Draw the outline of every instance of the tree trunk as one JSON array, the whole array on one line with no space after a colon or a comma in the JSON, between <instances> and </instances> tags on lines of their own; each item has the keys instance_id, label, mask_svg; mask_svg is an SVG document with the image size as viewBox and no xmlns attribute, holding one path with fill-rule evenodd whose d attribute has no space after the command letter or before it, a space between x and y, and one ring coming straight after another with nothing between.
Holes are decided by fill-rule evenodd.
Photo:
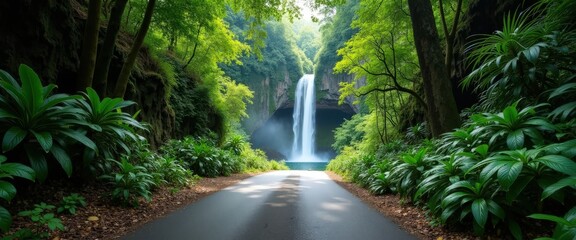
<instances>
[{"instance_id":1,"label":"tree trunk","mask_svg":"<svg viewBox=\"0 0 576 240\"><path fill-rule=\"evenodd\" d=\"M90 0L87 19L85 24L80 61L80 65L78 73L78 77L77 90L82 91L92 86L92 79L94 72L96 60L98 43L98 39L100 20L100 13L102 5L102 0Z\"/></svg>"},{"instance_id":2,"label":"tree trunk","mask_svg":"<svg viewBox=\"0 0 576 240\"><path fill-rule=\"evenodd\" d=\"M142 45L150 25L156 1L157 0L149 0L146 8L145 15L139 30L137 34L132 47L118 77L113 93L113 97L118 97L123 98L125 93L131 72L132 69L139 51Z\"/></svg>"},{"instance_id":3,"label":"tree trunk","mask_svg":"<svg viewBox=\"0 0 576 240\"><path fill-rule=\"evenodd\" d=\"M93 84L94 88L103 99L107 94L107 87L108 81L107 81L109 70L111 60L112 60L115 47L116 38L120 28L121 24L122 17L126 4L129 0L117 0L112 10L108 23L105 39L102 47L99 52L96 62Z\"/></svg>"},{"instance_id":4,"label":"tree trunk","mask_svg":"<svg viewBox=\"0 0 576 240\"><path fill-rule=\"evenodd\" d=\"M408 0L413 29L414 39L419 61L423 81L423 85L428 108L427 115L428 122L432 135L436 137L445 132L450 131L460 126L460 119L453 94L450 80L445 63L440 43L430 0Z\"/></svg>"}]
</instances>

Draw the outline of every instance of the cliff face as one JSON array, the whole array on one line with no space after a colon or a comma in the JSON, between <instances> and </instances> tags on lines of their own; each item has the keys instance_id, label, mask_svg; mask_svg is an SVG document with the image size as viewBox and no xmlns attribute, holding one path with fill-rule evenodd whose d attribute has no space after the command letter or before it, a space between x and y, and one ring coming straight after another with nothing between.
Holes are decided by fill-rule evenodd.
<instances>
[{"instance_id":1,"label":"cliff face","mask_svg":"<svg viewBox=\"0 0 576 240\"><path fill-rule=\"evenodd\" d=\"M320 70L323 72L321 79L316 80L320 82L319 91L321 98L319 99L318 108L325 109L338 109L348 113L355 113L359 112L359 105L353 104L357 97L352 96L348 96L345 101L342 105L338 105L339 96L340 96L339 90L339 86L340 82L350 82L354 80L354 76L346 74L334 74L330 67L330 69L324 69ZM356 87L364 86L365 82L364 79L357 82Z\"/></svg>"},{"instance_id":2,"label":"cliff face","mask_svg":"<svg viewBox=\"0 0 576 240\"><path fill-rule=\"evenodd\" d=\"M278 71L280 76L283 76L281 81L276 81L270 77L262 76L253 76L252 84L247 84L254 92L253 104L248 106L248 113L250 117L242 123L249 134L263 125L276 111L280 109L293 108L294 102L294 93L297 81L301 76L292 77L283 67ZM349 82L353 80L353 76L342 74L333 75L331 70L327 69L320 79L315 79L317 100L316 105L317 109L331 109L338 110L351 114L359 111L358 106L351 104L356 100L352 96L347 98L344 104L338 106L339 92L339 82ZM358 83L363 84L363 80Z\"/></svg>"},{"instance_id":3,"label":"cliff face","mask_svg":"<svg viewBox=\"0 0 576 240\"><path fill-rule=\"evenodd\" d=\"M252 76L252 81L248 82L247 84L254 93L253 103L247 107L247 111L249 118L243 121L244 128L250 133L265 123L272 115L276 110L288 104L293 96L292 92L296 83L292 79L297 79L301 76L291 76L285 67L281 67L278 71L276 78L280 78L277 80L273 79L269 76L256 75Z\"/></svg>"},{"instance_id":4,"label":"cliff face","mask_svg":"<svg viewBox=\"0 0 576 240\"><path fill-rule=\"evenodd\" d=\"M77 1L35 0L25 1L0 1L0 55L0 69L5 70L17 77L17 69L19 64L27 64L36 71L44 83L55 83L58 87L57 91L65 93L75 93L73 89L78 69L83 26L86 16L82 7ZM166 86L164 77L158 73L159 68L156 63L149 58L149 54L146 48L142 48L135 70L132 74L125 98L136 102L138 106L128 110L133 113L140 109L139 119L150 124L151 130L142 133L149 141L153 147L157 147L174 134L174 114L165 95ZM121 50L117 50L110 69L110 76L116 77L123 63L119 60L127 53ZM131 46L131 38L126 36L118 39L117 44ZM127 49L120 46L117 49Z\"/></svg>"}]
</instances>

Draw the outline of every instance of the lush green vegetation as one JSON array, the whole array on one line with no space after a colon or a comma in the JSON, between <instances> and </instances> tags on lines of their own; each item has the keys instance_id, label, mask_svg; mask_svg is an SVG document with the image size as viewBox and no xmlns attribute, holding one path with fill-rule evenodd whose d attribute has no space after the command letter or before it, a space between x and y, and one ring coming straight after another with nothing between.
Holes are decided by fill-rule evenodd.
<instances>
[{"instance_id":1,"label":"lush green vegetation","mask_svg":"<svg viewBox=\"0 0 576 240\"><path fill-rule=\"evenodd\" d=\"M2 131L2 144L5 155L0 155L0 197L8 202L16 196L16 189L10 180L14 177L43 182L48 178L56 179L63 177L86 180L97 180L110 186L112 198L125 205L137 206L142 199L149 200L154 190L163 186L177 188L188 186L196 175L212 177L247 171L264 171L276 169L288 169L281 163L267 160L263 153L253 150L239 134L226 139L223 145L218 143L219 138L217 134L195 140L191 138L171 141L158 153L151 150L146 140L137 133L148 129L122 109L135 103L117 98L100 98L91 87L78 95L52 94L55 85L43 86L35 72L25 64L20 66L19 81L4 71L0 72L0 83L3 87L0 103L0 124ZM54 206L40 204L34 210L22 212L18 215L28 217L40 226L46 226L51 231L64 228L56 214L75 214L77 209L87 204L81 196L73 194L64 198L55 213ZM218 100L235 107L228 110L226 126L233 127L245 113L245 98L250 93L248 89L229 80L224 80L224 91ZM47 236L45 230L25 229L13 234L14 238L43 238ZM7 232L11 222L11 215L5 208L0 206L0 228Z\"/></svg>"},{"instance_id":2,"label":"lush green vegetation","mask_svg":"<svg viewBox=\"0 0 576 240\"><path fill-rule=\"evenodd\" d=\"M469 45L469 62L474 70L463 82L463 87L474 86L483 98L479 103L461 114L464 121L463 125L434 139L429 139L426 124L417 124L406 130L404 136L397 135L384 139L377 139L383 125L371 125L367 116L353 118L336 131L338 142L334 146L341 154L329 163L328 169L336 172L378 194L391 193L399 194L405 201L419 206L428 212L432 223L455 228L472 226L476 235L490 234L519 239L524 237L522 229L536 228L534 219L556 222L556 226L551 239L573 239L576 235L574 208L576 201L576 121L576 71L573 66L576 47L575 29L568 12L576 9L574 1L542 1L526 11L507 14L502 29L492 34L481 36ZM348 56L360 48L352 45L363 39L355 35L340 52ZM361 71L363 66L343 60L337 65ZM380 106L375 98L367 98L373 115ZM359 90L344 86L343 91L353 92ZM398 124L392 124L392 131L399 133ZM391 116L397 115L394 110L384 108ZM403 71L401 66L392 65L394 71ZM409 54L411 50L407 48L396 53ZM388 67L381 63L365 66ZM401 97L393 103L403 106ZM358 53L360 59L368 53ZM365 28L360 25L360 35ZM394 52L394 48L382 49Z\"/></svg>"}]
</instances>

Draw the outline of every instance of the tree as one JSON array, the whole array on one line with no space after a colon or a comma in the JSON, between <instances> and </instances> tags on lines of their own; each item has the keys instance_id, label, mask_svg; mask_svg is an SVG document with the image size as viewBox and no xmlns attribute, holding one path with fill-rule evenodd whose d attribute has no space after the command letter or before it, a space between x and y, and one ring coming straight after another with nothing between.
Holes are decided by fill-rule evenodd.
<instances>
[{"instance_id":1,"label":"tree","mask_svg":"<svg viewBox=\"0 0 576 240\"><path fill-rule=\"evenodd\" d=\"M93 73L94 73L97 55L98 38L100 23L100 16L102 5L102 0L90 0L88 10L88 14L85 26L83 37L79 71L78 72L78 77L77 90L84 90L88 87L92 86Z\"/></svg>"},{"instance_id":2,"label":"tree","mask_svg":"<svg viewBox=\"0 0 576 240\"><path fill-rule=\"evenodd\" d=\"M110 63L112 59L115 47L116 39L121 26L122 16L128 0L116 0L116 2L112 9L108 23L107 29L105 37L104 42L99 52L97 57L94 75L94 79L92 84L94 89L96 90L101 97L105 97L107 94L108 81L107 81L109 71Z\"/></svg>"},{"instance_id":3,"label":"tree","mask_svg":"<svg viewBox=\"0 0 576 240\"><path fill-rule=\"evenodd\" d=\"M427 116L432 136L436 137L445 132L450 131L460 125L460 119L453 94L450 79L444 59L431 5L430 0L408 0L414 37L414 41L416 48L423 82L423 86L428 106Z\"/></svg>"},{"instance_id":4,"label":"tree","mask_svg":"<svg viewBox=\"0 0 576 240\"><path fill-rule=\"evenodd\" d=\"M123 98L127 87L132 68L136 60L137 55L144 41L144 39L148 31L151 21L156 1L157 0L149 0L148 2L143 20L130 51L122 68L113 91L113 96Z\"/></svg>"}]
</instances>

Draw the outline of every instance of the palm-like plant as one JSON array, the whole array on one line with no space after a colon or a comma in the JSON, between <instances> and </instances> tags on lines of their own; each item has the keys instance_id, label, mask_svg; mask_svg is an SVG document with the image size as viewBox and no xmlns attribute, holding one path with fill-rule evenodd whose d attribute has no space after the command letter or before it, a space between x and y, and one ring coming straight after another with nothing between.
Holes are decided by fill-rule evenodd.
<instances>
[{"instance_id":1,"label":"palm-like plant","mask_svg":"<svg viewBox=\"0 0 576 240\"><path fill-rule=\"evenodd\" d=\"M425 148L421 148L412 153L407 153L402 155L400 160L395 163L392 163L392 169L389 176L392 183L396 186L396 190L401 196L411 198L417 190L417 187L420 182L425 171L429 168L431 162L426 155L429 149Z\"/></svg>"},{"instance_id":2,"label":"palm-like plant","mask_svg":"<svg viewBox=\"0 0 576 240\"><path fill-rule=\"evenodd\" d=\"M510 14L504 18L503 30L491 35L482 35L469 46L470 57L468 59L475 69L463 82L463 86L468 86L475 82L478 90L485 90L483 94L484 100L483 106L487 109L500 109L510 104L521 97L527 98L529 104L542 97L542 93L564 79L566 74L574 71L566 66L571 66L574 59L574 43L576 36L570 29L571 19L561 15L575 10L576 5L568 1L543 1L537 5L517 16Z\"/></svg>"},{"instance_id":3,"label":"palm-like plant","mask_svg":"<svg viewBox=\"0 0 576 240\"><path fill-rule=\"evenodd\" d=\"M536 109L543 107L544 104L526 107L519 111L517 109L517 102L512 105L507 107L500 113L495 114L489 113L485 113L480 117L473 119L483 126L476 131L485 131L490 138L489 145L494 146L506 146L510 149L519 149L527 146L538 145L542 145L545 139L540 132L552 132L556 131L556 127L545 118L536 115Z\"/></svg>"},{"instance_id":4,"label":"palm-like plant","mask_svg":"<svg viewBox=\"0 0 576 240\"><path fill-rule=\"evenodd\" d=\"M436 160L432 168L426 171L423 175L423 180L418 184L417 189L414 195L414 201L427 200L427 205L429 210L436 215L439 215L441 211L440 204L444 195L444 189L451 185L464 179L464 173L471 163L469 158L456 155L457 154L453 154L445 159L440 158Z\"/></svg>"},{"instance_id":5,"label":"palm-like plant","mask_svg":"<svg viewBox=\"0 0 576 240\"><path fill-rule=\"evenodd\" d=\"M65 102L78 98L78 96L70 96L63 94L56 94L52 95L55 85L42 86L41 82L37 74L29 67L21 64L18 70L22 86L8 73L0 70L0 84L3 90L0 96L0 126L3 135L2 146L2 151L6 152L20 146L26 152L31 166L36 172L38 179L42 182L48 175L48 166L45 153L51 153L69 177L73 171L72 162L66 150L67 140L72 139L83 144L90 149L96 150L94 142L86 137L84 133L73 128L79 123L73 118L78 114L74 108L64 105Z\"/></svg>"},{"instance_id":6,"label":"palm-like plant","mask_svg":"<svg viewBox=\"0 0 576 240\"><path fill-rule=\"evenodd\" d=\"M87 88L85 93L82 93L83 98L77 99L69 104L79 110L75 116L78 120L78 124L85 126L88 136L95 141L97 149L88 148L85 150L84 157L85 164L89 167L97 155L104 159L115 159L120 152L120 149L129 154L131 149L126 145L126 141L137 142L139 137L133 132L136 130L147 130L144 126L130 115L120 110L136 103L131 101L126 101L120 98L107 98L101 99L93 88Z\"/></svg>"},{"instance_id":7,"label":"palm-like plant","mask_svg":"<svg viewBox=\"0 0 576 240\"><path fill-rule=\"evenodd\" d=\"M482 235L489 218L495 226L500 221L505 219L505 212L501 206L493 199L496 192L494 184L490 181L483 181L463 180L452 184L445 189L446 197L443 198L441 205L443 210L441 216L442 223L462 221L471 215L474 229L477 234Z\"/></svg>"}]
</instances>

